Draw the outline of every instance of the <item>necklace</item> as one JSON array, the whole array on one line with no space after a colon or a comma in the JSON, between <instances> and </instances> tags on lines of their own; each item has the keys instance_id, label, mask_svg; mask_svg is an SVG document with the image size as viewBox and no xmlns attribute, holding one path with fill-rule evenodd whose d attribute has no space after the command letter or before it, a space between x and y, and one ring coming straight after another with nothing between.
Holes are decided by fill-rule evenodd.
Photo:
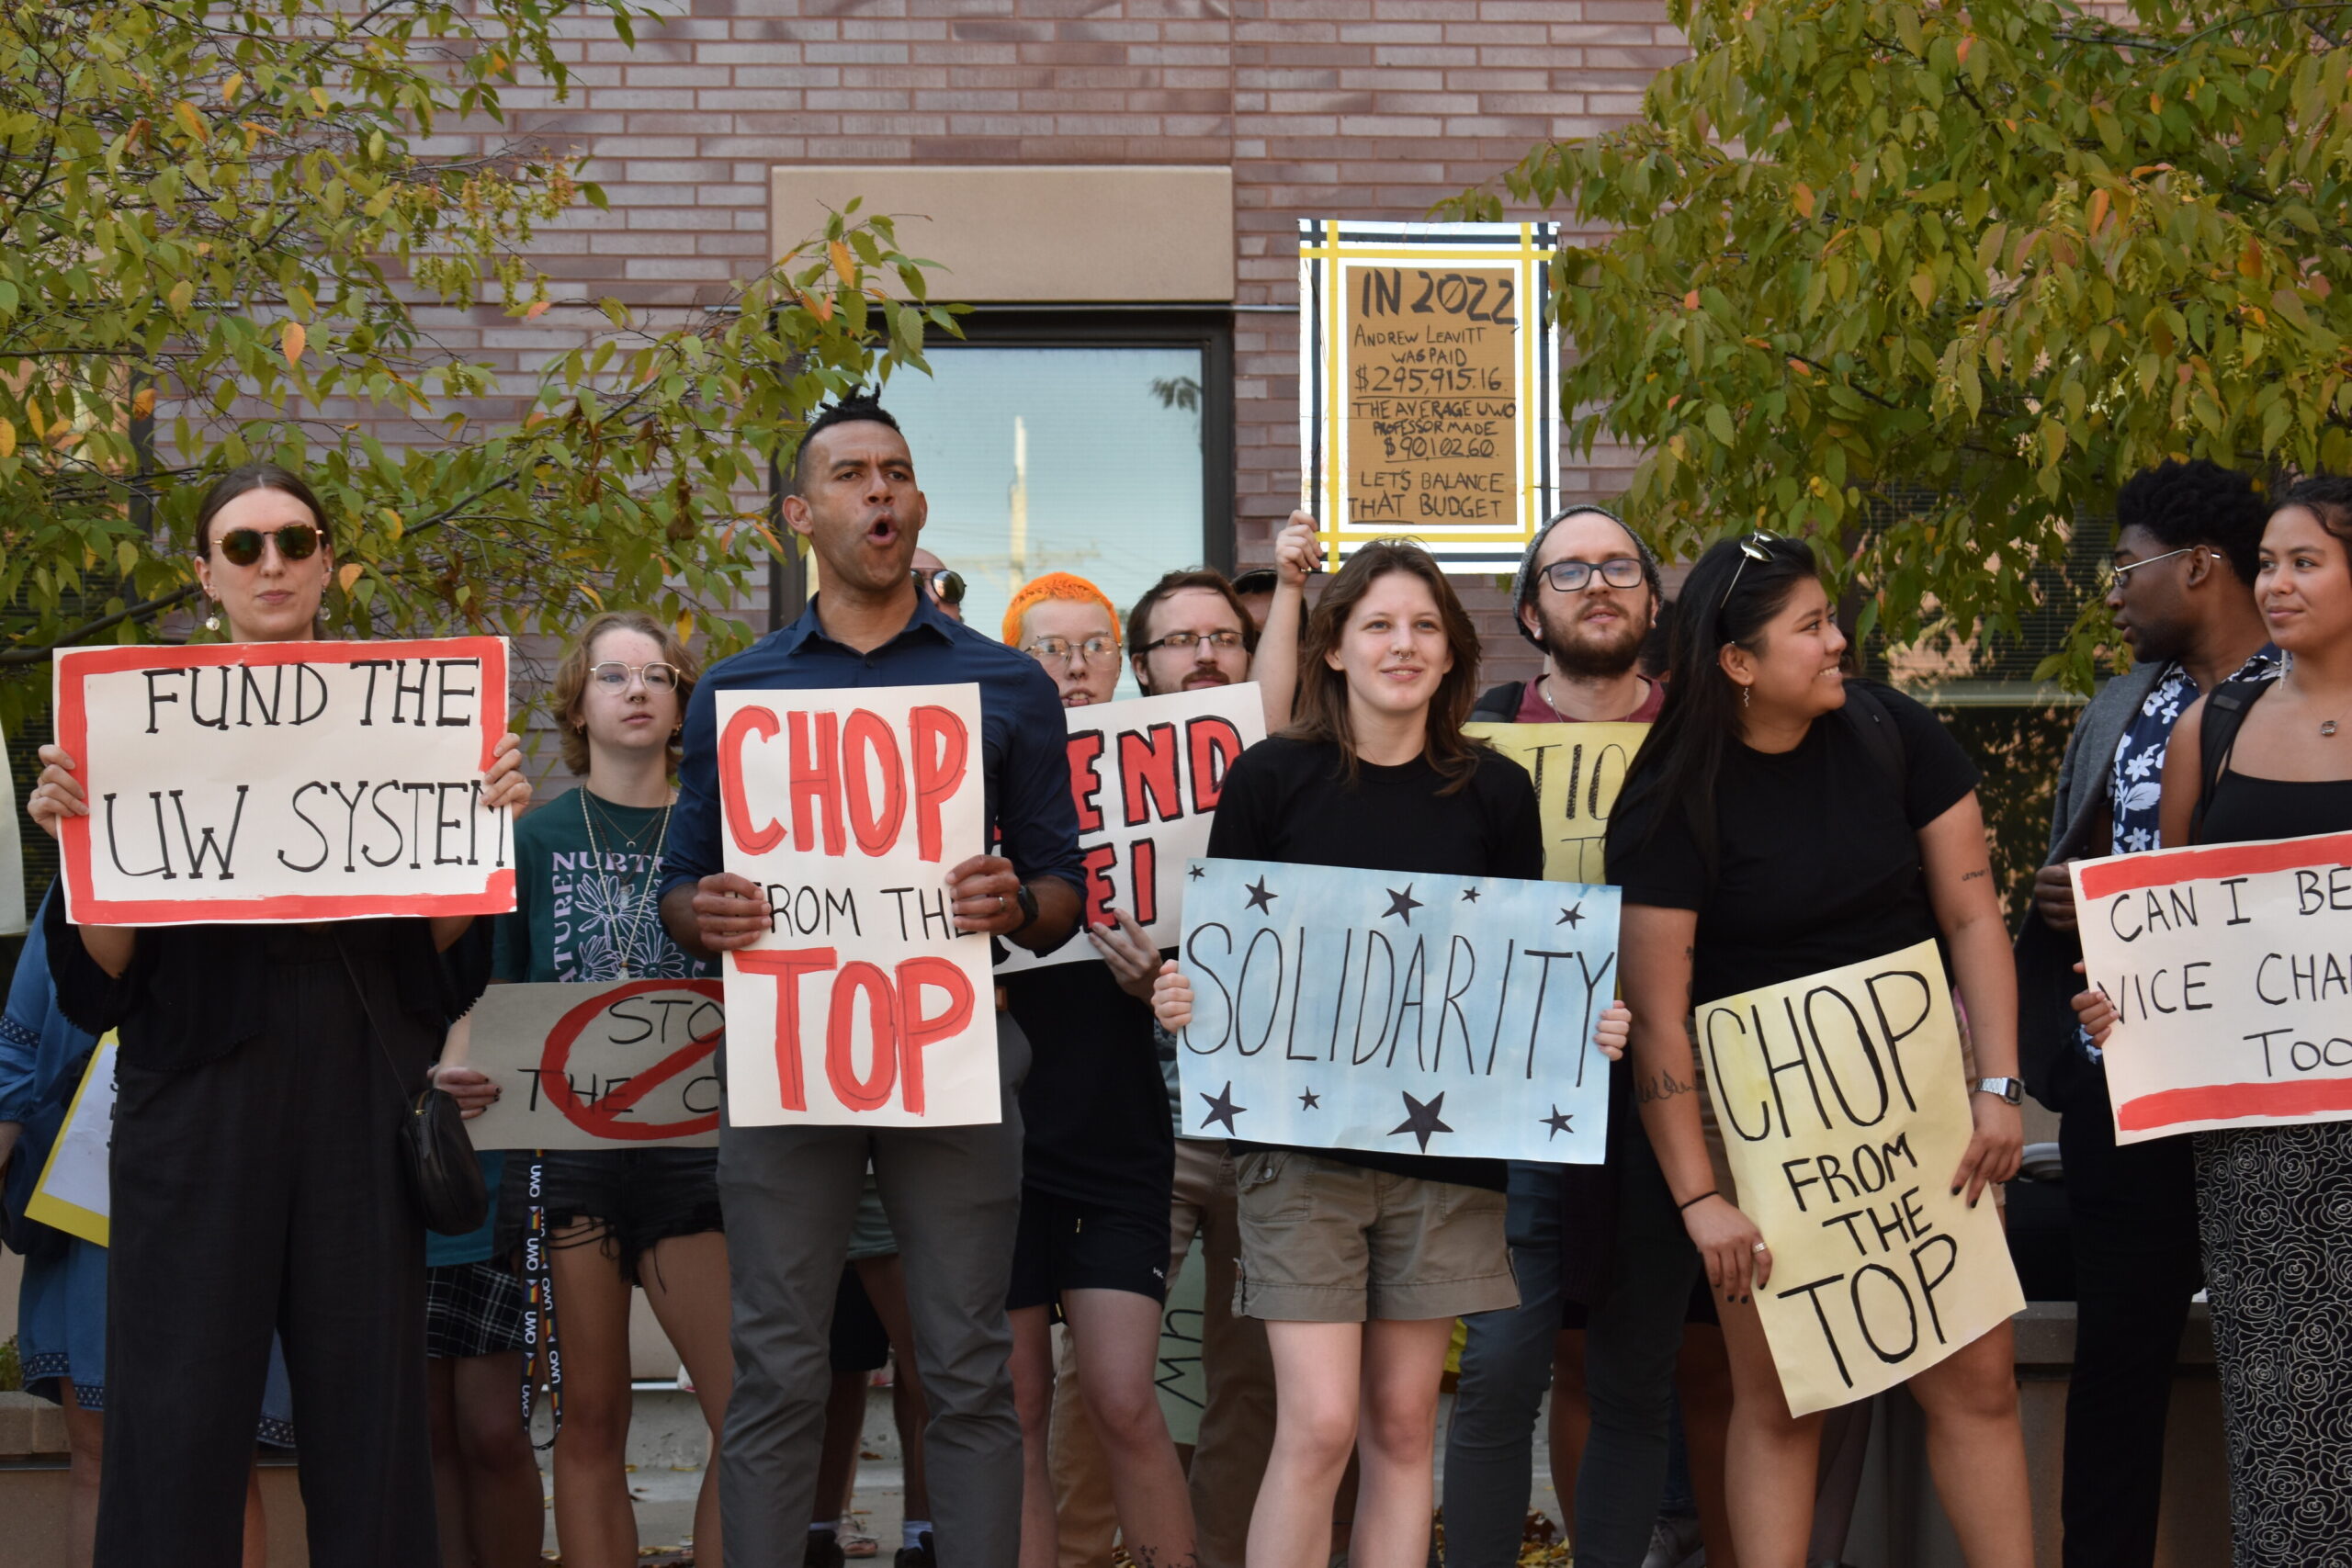
<instances>
[{"instance_id":1,"label":"necklace","mask_svg":"<svg viewBox=\"0 0 2352 1568\"><path fill-rule=\"evenodd\" d=\"M2341 721L2345 715L2340 713L2337 716L2321 720L2317 726L2317 732L2320 737L2332 739L2338 734ZM2295 674L2295 667L2290 654L2285 663L2282 672L2282 680L2292 680ZM2301 681L2295 681L2298 697L2303 696Z\"/></svg>"},{"instance_id":2,"label":"necklace","mask_svg":"<svg viewBox=\"0 0 2352 1568\"><path fill-rule=\"evenodd\" d=\"M647 912L654 902L655 871L663 847L673 802L666 800L655 827L650 852L647 855L642 886L631 904L631 911L616 950L616 974L607 978L630 979L631 962ZM597 840L594 819L589 806L590 791L583 784L578 791L583 825L589 842L591 859L609 892L625 895L628 885L625 880L616 890L608 874L605 855ZM628 852L635 852L636 835L622 840ZM607 818L607 829L618 836L618 829Z\"/></svg>"}]
</instances>

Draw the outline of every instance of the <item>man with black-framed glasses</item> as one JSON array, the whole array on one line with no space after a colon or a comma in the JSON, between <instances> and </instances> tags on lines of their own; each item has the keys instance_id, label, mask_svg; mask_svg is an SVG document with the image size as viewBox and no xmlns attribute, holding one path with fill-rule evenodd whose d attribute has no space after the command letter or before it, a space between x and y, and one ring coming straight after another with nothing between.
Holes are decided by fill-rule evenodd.
<instances>
[{"instance_id":1,"label":"man with black-framed glasses","mask_svg":"<svg viewBox=\"0 0 2352 1568\"><path fill-rule=\"evenodd\" d=\"M1646 722L1655 718L1663 701L1663 688L1639 673L1639 653L1665 601L1660 570L1653 555L1615 515L1594 506L1565 511L1539 533L1522 559L1514 585L1514 622L1521 634L1546 654L1546 671L1534 682L1491 689L1482 695L1475 717L1516 722Z\"/></svg>"}]
</instances>

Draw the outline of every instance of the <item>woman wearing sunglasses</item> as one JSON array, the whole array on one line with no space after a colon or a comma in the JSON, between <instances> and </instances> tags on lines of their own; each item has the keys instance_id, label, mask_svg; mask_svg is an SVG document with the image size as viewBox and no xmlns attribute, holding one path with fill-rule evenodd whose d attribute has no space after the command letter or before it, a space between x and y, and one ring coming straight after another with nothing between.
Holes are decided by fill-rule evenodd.
<instances>
[{"instance_id":1,"label":"woman wearing sunglasses","mask_svg":"<svg viewBox=\"0 0 2352 1568\"><path fill-rule=\"evenodd\" d=\"M1623 888L1623 994L1632 1012L1632 1061L1647 1147L1630 1147L1622 1180L1662 1184L1658 1224L1672 1203L1715 1291L1735 1385L1727 1449L1727 1508L1742 1568L1803 1568L1812 1519L1822 1413L1792 1418L1751 1295L1772 1278L1772 1255L1737 1203L1730 1173L1702 1125L1696 1064L1685 1026L1693 1004L1871 959L1932 938L1943 947L1965 1004L1978 1067L1969 1072L1974 1133L1951 1182L1973 1204L2017 1171L2023 1142L2017 1096L2015 982L2005 924L1993 886L1973 765L1927 709L1883 686L1848 682L1840 666L1847 647L1808 545L1758 535L1711 547L1687 578L1671 641L1666 705L1628 777L1608 832L1608 876ZM2033 1541L2008 1325L2005 1323L1908 1382L1928 1418L1928 1450L1939 1492L1971 1568L2030 1568ZM1662 1305L1679 1312L1683 1286L1668 1280Z\"/></svg>"},{"instance_id":2,"label":"woman wearing sunglasses","mask_svg":"<svg viewBox=\"0 0 2352 1568\"><path fill-rule=\"evenodd\" d=\"M511 1251L527 1229L545 1237L553 1305L550 1348L562 1374L553 1464L555 1528L564 1562L586 1568L625 1568L639 1552L625 1453L632 1406L629 1336L633 1287L639 1286L684 1365L708 1427L713 1454L696 1503L694 1537L699 1563L721 1562L716 1453L734 1371L729 1340L729 1270L713 1148L554 1150L505 1160L499 1201L501 1253ZM700 666L673 631L640 612L607 612L590 620L559 663L551 697L564 764L584 782L537 808L516 827L517 909L498 921L494 973L501 981L592 982L713 976L718 965L688 955L670 939L655 909L678 761L680 725ZM497 1099L497 1088L480 1073L453 1066L438 1080L470 1110ZM649 1042L649 1066L678 1043Z\"/></svg>"},{"instance_id":3,"label":"woman wearing sunglasses","mask_svg":"<svg viewBox=\"0 0 2352 1568\"><path fill-rule=\"evenodd\" d=\"M254 1413L260 1408L273 1329L281 1331L301 1439L300 1468L312 1562L424 1568L438 1562L426 1426L423 1231L395 1142L409 1090L423 1082L448 1024L468 1004L481 964L443 961L474 925L469 916L433 916L307 925L73 926L52 899L43 926L61 1010L85 1031L119 1031L113 1155L106 1436L95 1561L103 1568L232 1568L239 1560ZM212 609L207 624L234 643L311 638L334 563L324 509L301 479L272 464L252 464L222 476L206 493L196 515L196 574ZM89 812L74 758L51 746L28 812L53 837L62 818ZM504 736L483 782L485 805L518 810L530 799L514 737ZM388 1050L413 1081L395 1083Z\"/></svg>"}]
</instances>

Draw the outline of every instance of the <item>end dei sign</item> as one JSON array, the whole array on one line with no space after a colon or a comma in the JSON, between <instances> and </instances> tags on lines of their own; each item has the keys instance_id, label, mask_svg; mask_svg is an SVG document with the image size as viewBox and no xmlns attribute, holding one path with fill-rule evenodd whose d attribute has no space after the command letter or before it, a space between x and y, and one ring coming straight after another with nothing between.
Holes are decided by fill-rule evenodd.
<instances>
[{"instance_id":1,"label":"end dei sign","mask_svg":"<svg viewBox=\"0 0 2352 1568\"><path fill-rule=\"evenodd\" d=\"M61 840L69 917L79 924L159 925L225 921L278 922L510 911L515 903L508 814L480 805L481 780L506 724L507 646L503 638L482 637L426 640L112 647L60 650L53 663L57 742L76 761L91 814L66 819Z\"/></svg>"},{"instance_id":2,"label":"end dei sign","mask_svg":"<svg viewBox=\"0 0 2352 1568\"><path fill-rule=\"evenodd\" d=\"M752 947L726 954L728 1108L733 1124L954 1125L995 1122L1001 1118L989 938L956 931L946 873L986 845L978 687L961 684L810 692L727 691L716 698L724 867L763 886L774 912L768 931Z\"/></svg>"},{"instance_id":3,"label":"end dei sign","mask_svg":"<svg viewBox=\"0 0 2352 1568\"><path fill-rule=\"evenodd\" d=\"M2201 1130L2352 1119L2352 833L2297 839L2164 850L2078 863L2072 866L2086 976L2112 1002L2119 1019L2103 1050L2120 1144Z\"/></svg>"}]
</instances>

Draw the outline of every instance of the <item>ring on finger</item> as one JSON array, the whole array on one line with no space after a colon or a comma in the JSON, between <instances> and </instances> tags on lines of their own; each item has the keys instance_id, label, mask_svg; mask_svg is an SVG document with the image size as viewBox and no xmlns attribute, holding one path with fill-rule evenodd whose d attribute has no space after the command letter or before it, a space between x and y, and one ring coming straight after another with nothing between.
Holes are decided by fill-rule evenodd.
<instances>
[{"instance_id":1,"label":"ring on finger","mask_svg":"<svg viewBox=\"0 0 2352 1568\"><path fill-rule=\"evenodd\" d=\"M1751 1252L1759 1255L1764 1254L1770 1251L1769 1244L1760 1240L1751 1245Z\"/></svg>"}]
</instances>

